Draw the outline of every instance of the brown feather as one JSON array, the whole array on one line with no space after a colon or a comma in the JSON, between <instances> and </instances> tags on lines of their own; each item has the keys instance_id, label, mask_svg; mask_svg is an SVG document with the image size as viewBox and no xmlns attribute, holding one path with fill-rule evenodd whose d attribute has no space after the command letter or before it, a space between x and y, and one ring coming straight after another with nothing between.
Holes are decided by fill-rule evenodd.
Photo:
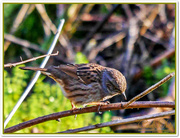
<instances>
[{"instance_id":1,"label":"brown feather","mask_svg":"<svg viewBox=\"0 0 180 138\"><path fill-rule=\"evenodd\" d=\"M32 67L19 67L20 69L27 70L40 71L44 71L44 72L48 70L45 68Z\"/></svg>"},{"instance_id":2,"label":"brown feather","mask_svg":"<svg viewBox=\"0 0 180 138\"><path fill-rule=\"evenodd\" d=\"M61 65L57 67L54 68L59 69L68 75L76 79L78 79L85 84L89 84L93 82L98 82L100 81L100 77L98 77L102 75L100 74L99 74L103 68L102 66L92 63L88 64L73 64Z\"/></svg>"},{"instance_id":3,"label":"brown feather","mask_svg":"<svg viewBox=\"0 0 180 138\"><path fill-rule=\"evenodd\" d=\"M78 77L76 73L77 71L77 66L70 64L66 65L61 65L53 68L58 69L59 69L68 75L76 79L78 79Z\"/></svg>"}]
</instances>

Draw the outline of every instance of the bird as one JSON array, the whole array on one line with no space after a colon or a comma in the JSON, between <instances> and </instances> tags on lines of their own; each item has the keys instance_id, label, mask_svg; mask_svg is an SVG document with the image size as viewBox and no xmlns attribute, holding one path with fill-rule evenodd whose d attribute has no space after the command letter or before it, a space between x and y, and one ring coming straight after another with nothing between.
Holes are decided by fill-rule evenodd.
<instances>
[{"instance_id":1,"label":"bird","mask_svg":"<svg viewBox=\"0 0 180 138\"><path fill-rule=\"evenodd\" d=\"M113 97L114 96L120 94L124 95L125 101L126 99L125 91L127 86L126 81L126 79L121 72L113 68L107 67L94 63L88 63L86 64L62 64L58 66L54 66L52 65L46 68L30 67L20 67L20 69L26 70L41 71L42 74L46 75L54 80L63 87L64 90L62 91L64 96L70 100L72 107L72 109L76 109L76 106L80 106L81 105L85 106L90 105L103 105L107 103L105 102L101 102Z\"/></svg>"}]
</instances>

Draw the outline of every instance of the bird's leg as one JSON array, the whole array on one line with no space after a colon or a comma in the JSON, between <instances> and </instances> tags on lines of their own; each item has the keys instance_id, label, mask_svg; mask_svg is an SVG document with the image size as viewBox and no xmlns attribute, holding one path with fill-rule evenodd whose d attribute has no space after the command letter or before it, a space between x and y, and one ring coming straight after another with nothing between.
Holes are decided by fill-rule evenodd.
<instances>
[{"instance_id":1,"label":"bird's leg","mask_svg":"<svg viewBox=\"0 0 180 138\"><path fill-rule=\"evenodd\" d=\"M107 104L110 104L110 102L108 101L104 102Z\"/></svg>"},{"instance_id":2,"label":"bird's leg","mask_svg":"<svg viewBox=\"0 0 180 138\"><path fill-rule=\"evenodd\" d=\"M74 106L73 102L71 102L71 106L72 106L71 110L73 110L77 109L75 105Z\"/></svg>"},{"instance_id":3,"label":"bird's leg","mask_svg":"<svg viewBox=\"0 0 180 138\"><path fill-rule=\"evenodd\" d=\"M72 105L71 111L75 110L76 109L77 109L75 105L74 106L73 102L71 102L71 107ZM75 114L74 118L76 119L77 118L77 114Z\"/></svg>"}]
</instances>

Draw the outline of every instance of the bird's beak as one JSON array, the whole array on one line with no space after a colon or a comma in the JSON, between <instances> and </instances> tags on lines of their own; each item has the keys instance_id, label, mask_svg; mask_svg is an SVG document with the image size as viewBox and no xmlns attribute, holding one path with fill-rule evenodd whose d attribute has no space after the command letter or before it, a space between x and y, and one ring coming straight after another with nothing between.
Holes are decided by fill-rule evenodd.
<instances>
[{"instance_id":1,"label":"bird's beak","mask_svg":"<svg viewBox=\"0 0 180 138\"><path fill-rule=\"evenodd\" d=\"M127 100L125 93L124 91L122 94L123 95L125 100Z\"/></svg>"}]
</instances>

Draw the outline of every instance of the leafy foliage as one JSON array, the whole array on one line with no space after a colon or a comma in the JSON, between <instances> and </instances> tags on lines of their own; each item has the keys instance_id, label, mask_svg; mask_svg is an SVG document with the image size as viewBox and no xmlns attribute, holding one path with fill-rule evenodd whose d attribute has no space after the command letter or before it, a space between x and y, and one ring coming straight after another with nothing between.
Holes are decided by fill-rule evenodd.
<instances>
[{"instance_id":1,"label":"leafy foliage","mask_svg":"<svg viewBox=\"0 0 180 138\"><path fill-rule=\"evenodd\" d=\"M86 57L82 52L77 52L75 58L75 63L79 64L84 63L89 63L89 62Z\"/></svg>"},{"instance_id":2,"label":"leafy foliage","mask_svg":"<svg viewBox=\"0 0 180 138\"><path fill-rule=\"evenodd\" d=\"M171 73L171 72L175 72L175 65L174 63L176 62L168 62L167 60L163 60L162 65L163 66L161 66L155 70L148 66L147 65L144 69L144 71L143 75L146 80L146 84L147 82L148 87L156 83L167 75ZM159 97L163 97L167 95L170 82L169 80L168 82L167 82L157 89L159 89L162 91L160 92L159 93ZM174 61L174 58L173 59Z\"/></svg>"}]
</instances>

